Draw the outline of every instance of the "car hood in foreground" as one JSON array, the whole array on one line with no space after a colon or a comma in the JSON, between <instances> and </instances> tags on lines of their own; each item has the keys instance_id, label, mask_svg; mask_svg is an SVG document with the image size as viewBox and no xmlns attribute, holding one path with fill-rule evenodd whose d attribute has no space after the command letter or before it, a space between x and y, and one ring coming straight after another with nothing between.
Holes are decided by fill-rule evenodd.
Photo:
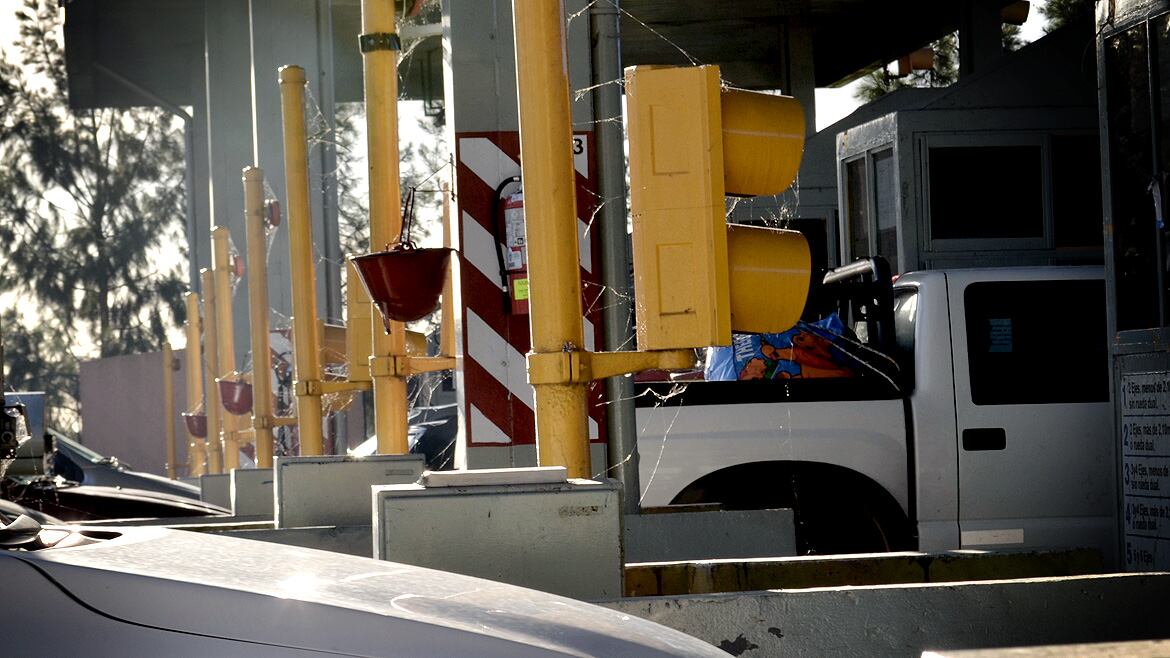
<instances>
[{"instance_id":1,"label":"car hood in foreground","mask_svg":"<svg viewBox=\"0 0 1170 658\"><path fill-rule=\"evenodd\" d=\"M31 563L87 607L132 624L255 643L354 655L613 656L725 656L710 644L648 621L571 599L491 581L394 563L276 544L158 528L118 528L119 538L87 546L8 554Z\"/></svg>"}]
</instances>

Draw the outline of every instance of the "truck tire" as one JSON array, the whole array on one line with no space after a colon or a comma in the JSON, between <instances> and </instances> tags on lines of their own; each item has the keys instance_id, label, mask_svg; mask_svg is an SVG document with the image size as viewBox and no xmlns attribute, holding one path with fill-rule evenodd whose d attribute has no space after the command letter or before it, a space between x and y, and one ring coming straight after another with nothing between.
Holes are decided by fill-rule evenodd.
<instances>
[{"instance_id":1,"label":"truck tire","mask_svg":"<svg viewBox=\"0 0 1170 658\"><path fill-rule=\"evenodd\" d=\"M917 543L910 523L893 497L879 485L863 475L835 465L806 462L769 462L740 465L712 473L693 483L675 497L672 504L718 503L728 510L787 508L793 509L798 554L841 554L914 550Z\"/></svg>"}]
</instances>

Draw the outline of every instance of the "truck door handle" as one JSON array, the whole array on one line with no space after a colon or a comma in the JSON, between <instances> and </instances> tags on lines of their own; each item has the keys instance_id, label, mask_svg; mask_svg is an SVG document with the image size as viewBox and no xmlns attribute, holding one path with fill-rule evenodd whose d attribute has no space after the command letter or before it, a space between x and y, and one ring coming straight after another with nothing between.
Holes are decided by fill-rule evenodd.
<instances>
[{"instance_id":1,"label":"truck door handle","mask_svg":"<svg viewBox=\"0 0 1170 658\"><path fill-rule=\"evenodd\" d=\"M1006 446L1006 434L1004 428L971 428L962 430L962 448L967 451L1005 450Z\"/></svg>"}]
</instances>

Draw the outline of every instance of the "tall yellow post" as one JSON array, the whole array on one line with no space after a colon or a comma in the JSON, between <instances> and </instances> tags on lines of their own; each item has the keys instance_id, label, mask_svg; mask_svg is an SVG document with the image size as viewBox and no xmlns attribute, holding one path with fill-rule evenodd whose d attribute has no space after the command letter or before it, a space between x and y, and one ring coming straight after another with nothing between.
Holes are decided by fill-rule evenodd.
<instances>
[{"instance_id":1,"label":"tall yellow post","mask_svg":"<svg viewBox=\"0 0 1170 658\"><path fill-rule=\"evenodd\" d=\"M175 449L176 431L175 433L176 409L173 381L174 365L174 360L172 348L169 342L165 342L162 351L163 373L164 415L165 420L164 427L164 434L166 442L166 468L168 477L173 480L176 476Z\"/></svg>"},{"instance_id":2,"label":"tall yellow post","mask_svg":"<svg viewBox=\"0 0 1170 658\"><path fill-rule=\"evenodd\" d=\"M231 306L232 300L230 277L231 271L229 248L230 233L226 227L217 226L212 228L213 268L218 359L217 378L230 377L235 371L234 331ZM241 427L241 418L234 415L225 413L222 417L222 430L220 438L224 470L239 468L238 432ZM215 387L218 393L218 387L212 380L208 385Z\"/></svg>"},{"instance_id":3,"label":"tall yellow post","mask_svg":"<svg viewBox=\"0 0 1170 658\"><path fill-rule=\"evenodd\" d=\"M204 352L203 367L206 386L205 405L207 424L207 452L208 472L214 474L223 473L222 449L220 439L222 410L218 387L215 383L218 370L217 358L218 349L214 276L210 269L204 268L200 270L203 295L204 327Z\"/></svg>"},{"instance_id":4,"label":"tall yellow post","mask_svg":"<svg viewBox=\"0 0 1170 658\"><path fill-rule=\"evenodd\" d=\"M575 177L571 149L572 137L563 12L563 3L544 0L513 0L520 124L521 158L525 180L525 209L529 264L532 349L534 354L575 353L584 350L575 191ZM591 475L587 420L587 381L563 383L534 383L538 460L541 465L565 465L571 478Z\"/></svg>"},{"instance_id":5,"label":"tall yellow post","mask_svg":"<svg viewBox=\"0 0 1170 658\"><path fill-rule=\"evenodd\" d=\"M362 34L359 41L363 55L368 147L370 230L370 249L377 251L399 238L402 229L399 208L401 202L398 137L397 86L397 66L400 43L396 30L394 0L362 0ZM393 364L396 358L406 356L406 333L403 323L392 322L389 336L383 331L378 313L371 313L373 337L370 361L370 373L373 379L375 427L379 454L402 454L408 452L406 377L396 374Z\"/></svg>"},{"instance_id":6,"label":"tall yellow post","mask_svg":"<svg viewBox=\"0 0 1170 658\"><path fill-rule=\"evenodd\" d=\"M323 455L321 384L315 275L310 218L307 142L304 112L304 91L306 80L303 68L296 66L284 66L279 71L283 125L285 176L287 190L295 352L295 386L301 455L312 456Z\"/></svg>"},{"instance_id":7,"label":"tall yellow post","mask_svg":"<svg viewBox=\"0 0 1170 658\"><path fill-rule=\"evenodd\" d=\"M202 360L199 297L196 292L187 292L185 298L187 315L185 356L186 360L186 386L188 411L194 412L203 402L203 367ZM191 477L202 475L206 468L207 454L206 439L188 433L187 475Z\"/></svg>"},{"instance_id":8,"label":"tall yellow post","mask_svg":"<svg viewBox=\"0 0 1170 658\"><path fill-rule=\"evenodd\" d=\"M273 458L271 360L269 338L266 242L264 215L263 171L255 167L245 167L242 174L245 197L245 212L249 276L248 276L252 365L253 404L251 419L256 449L256 463L259 468L271 468Z\"/></svg>"}]
</instances>

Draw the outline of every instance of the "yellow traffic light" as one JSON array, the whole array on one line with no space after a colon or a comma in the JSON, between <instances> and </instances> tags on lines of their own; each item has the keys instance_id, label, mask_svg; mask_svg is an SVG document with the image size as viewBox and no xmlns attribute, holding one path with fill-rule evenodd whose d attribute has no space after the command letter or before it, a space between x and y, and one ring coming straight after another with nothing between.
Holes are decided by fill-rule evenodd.
<instances>
[{"instance_id":1,"label":"yellow traffic light","mask_svg":"<svg viewBox=\"0 0 1170 658\"><path fill-rule=\"evenodd\" d=\"M652 350L731 344L731 330L752 332L783 331L794 325L802 312L808 288L811 263L807 244L800 232L727 225L725 197L779 194L793 182L799 167L805 133L803 111L794 98L742 91L722 91L718 66L680 67L637 66L625 69L626 82L637 326L639 349Z\"/></svg>"}]
</instances>

